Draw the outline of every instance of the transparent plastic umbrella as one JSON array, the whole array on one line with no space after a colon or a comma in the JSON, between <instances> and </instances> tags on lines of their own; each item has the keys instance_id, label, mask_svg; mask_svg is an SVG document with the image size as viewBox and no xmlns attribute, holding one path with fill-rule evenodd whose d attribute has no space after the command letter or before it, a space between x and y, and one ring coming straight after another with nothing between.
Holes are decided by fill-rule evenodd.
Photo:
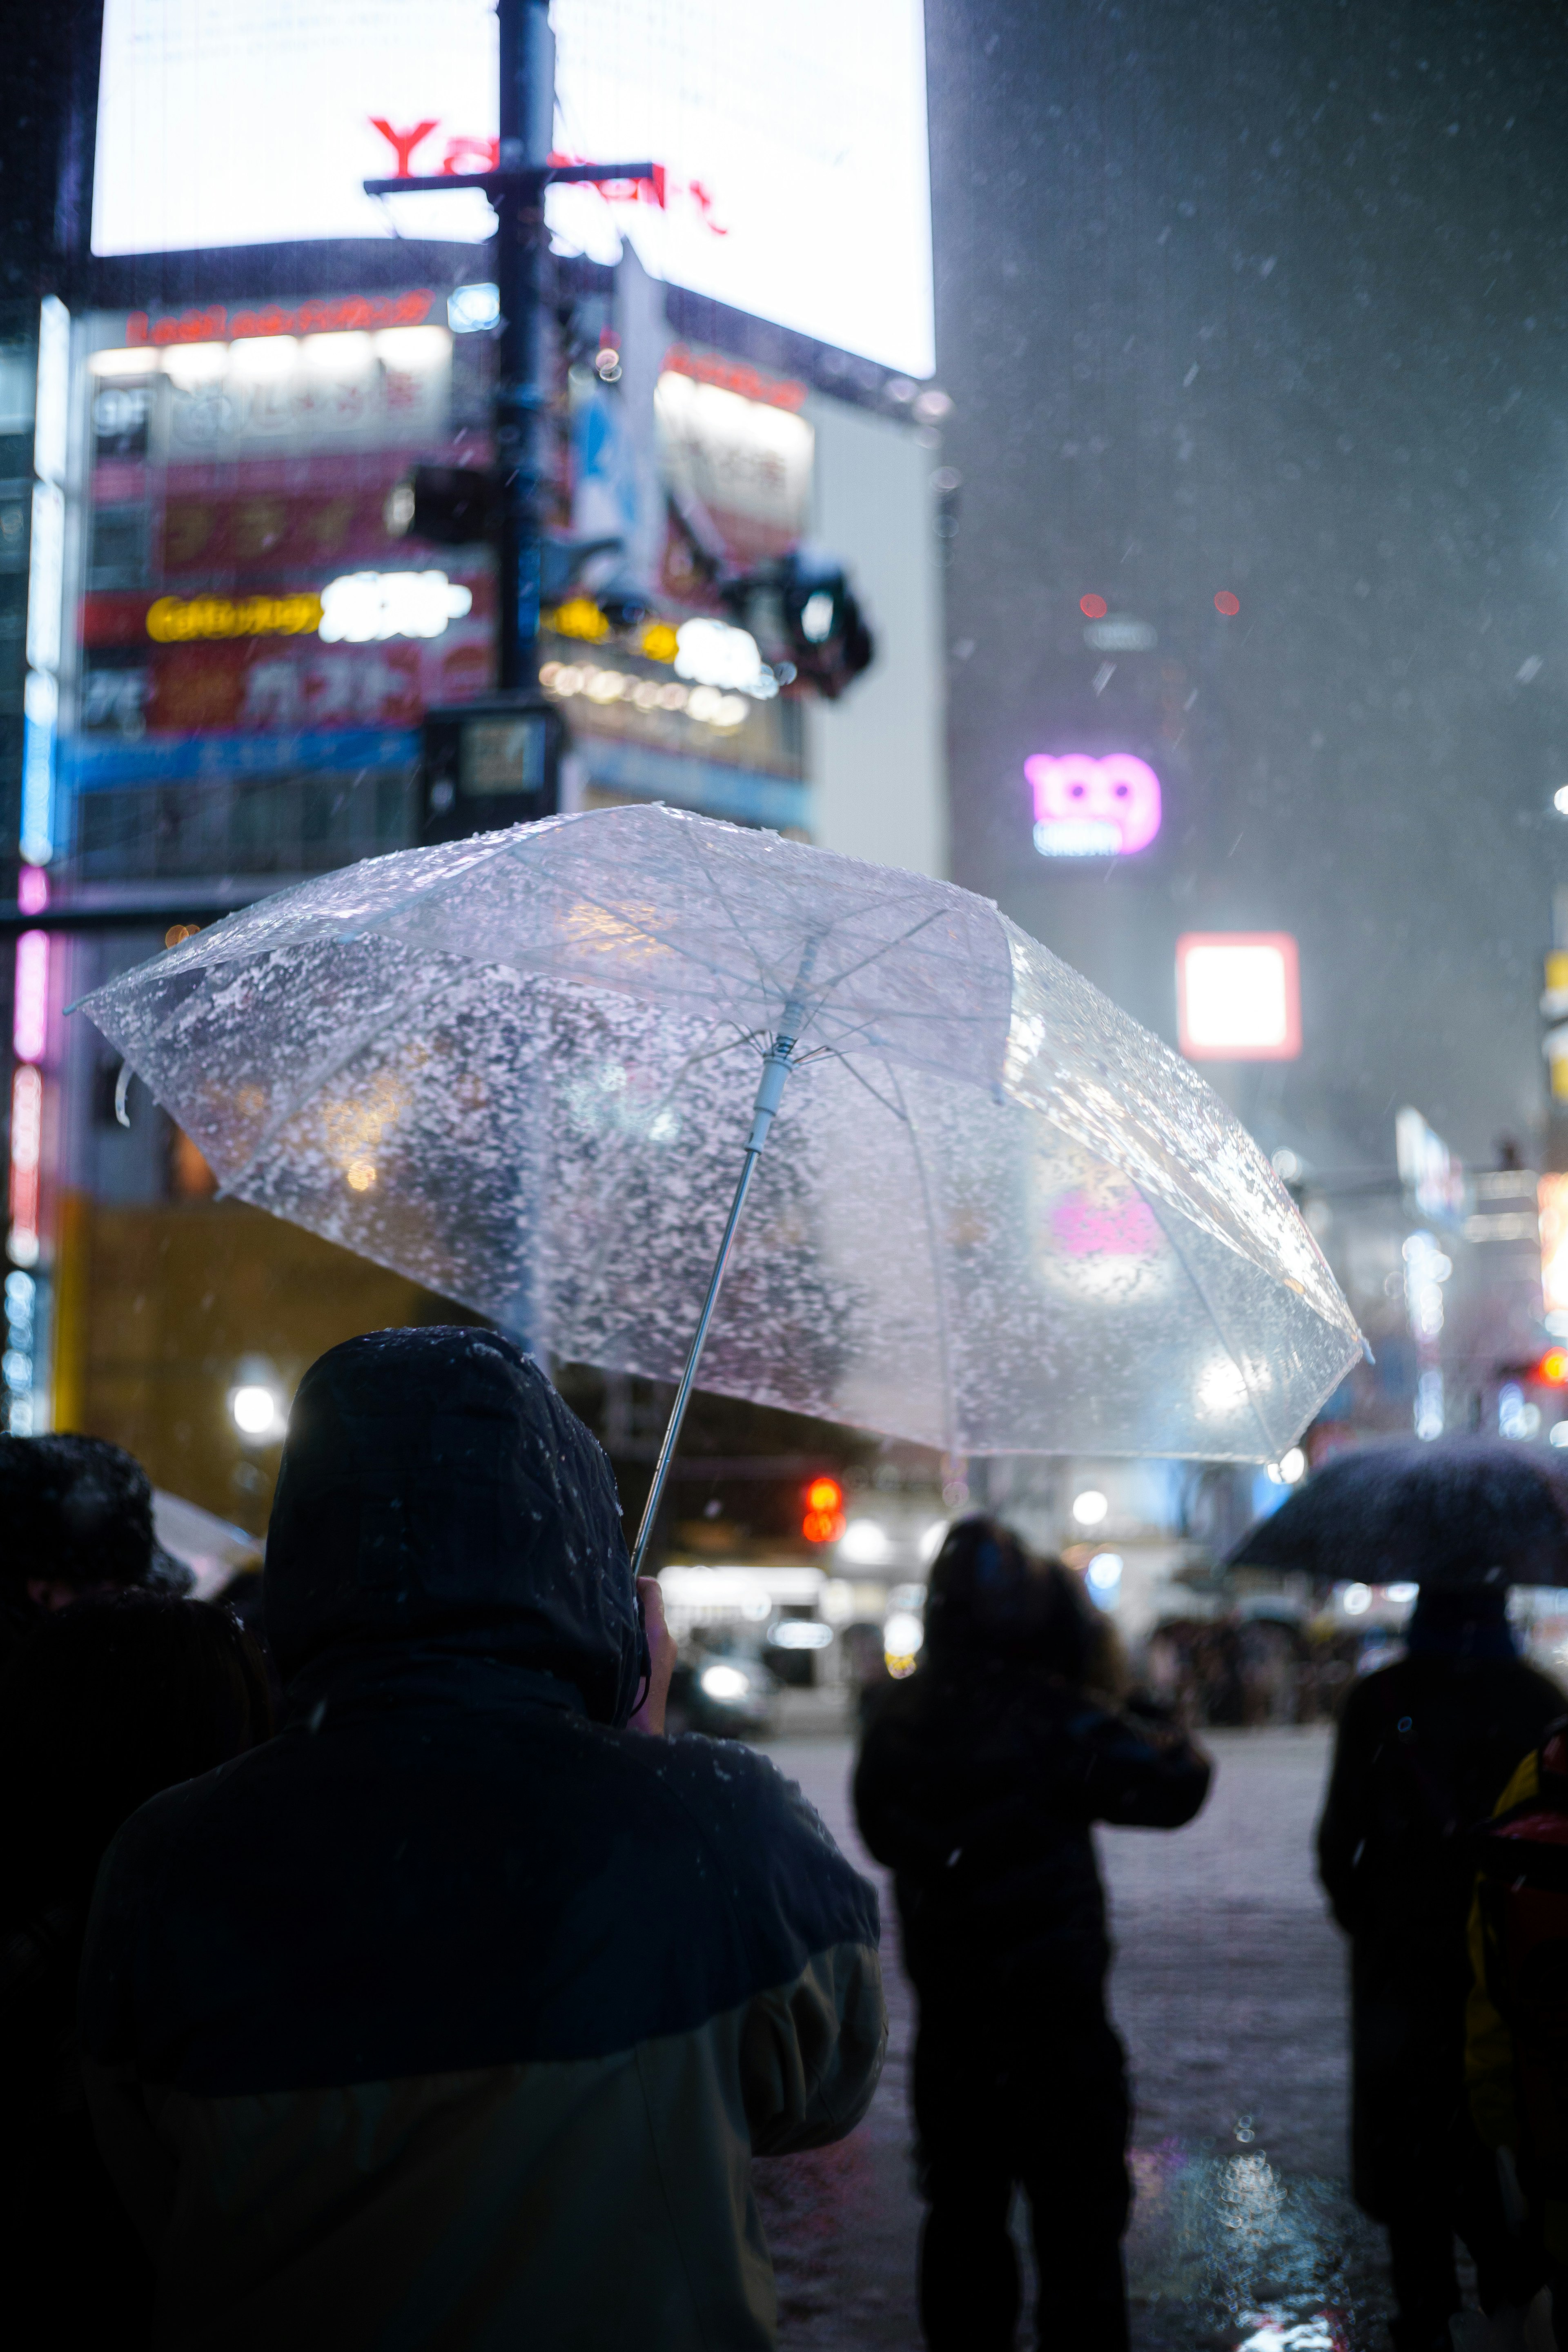
<instances>
[{"instance_id":1,"label":"transparent plastic umbrella","mask_svg":"<svg viewBox=\"0 0 1568 2352\"><path fill-rule=\"evenodd\" d=\"M500 1319L543 1352L689 1385L704 1335L703 1382L715 1390L967 1454L1021 1451L1276 1459L1362 1351L1354 1319L1290 1200L1251 1139L1188 1066L985 901L952 886L653 805L575 814L335 871L230 918L95 992L83 1008L205 1154L224 1189Z\"/></svg>"}]
</instances>

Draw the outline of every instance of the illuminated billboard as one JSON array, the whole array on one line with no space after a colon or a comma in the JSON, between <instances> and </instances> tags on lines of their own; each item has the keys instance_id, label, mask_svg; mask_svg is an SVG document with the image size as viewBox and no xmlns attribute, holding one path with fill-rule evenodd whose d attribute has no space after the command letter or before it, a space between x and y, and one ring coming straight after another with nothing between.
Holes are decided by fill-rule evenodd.
<instances>
[{"instance_id":1,"label":"illuminated billboard","mask_svg":"<svg viewBox=\"0 0 1568 2352\"><path fill-rule=\"evenodd\" d=\"M1297 940L1284 933L1184 934L1178 940L1176 961L1179 1040L1182 1052L1191 1059L1267 1060L1296 1058L1302 1050Z\"/></svg>"},{"instance_id":2,"label":"illuminated billboard","mask_svg":"<svg viewBox=\"0 0 1568 2352\"><path fill-rule=\"evenodd\" d=\"M934 366L921 0L859 0L854 10L808 0L556 0L558 142L566 156L651 161L656 179L605 196L588 187L552 191L548 216L559 241L609 259L625 233L653 275L823 342L921 377ZM106 0L92 233L94 253L110 256L393 235L389 210L362 192L365 177L482 169L493 157L499 108L495 9L479 0ZM395 198L396 230L405 236L479 240L492 218L479 193Z\"/></svg>"},{"instance_id":3,"label":"illuminated billboard","mask_svg":"<svg viewBox=\"0 0 1568 2352\"><path fill-rule=\"evenodd\" d=\"M1136 854L1154 840L1162 825L1162 796L1158 777L1146 762L1133 755L1114 753L1101 757L1076 754L1036 754L1024 762L1035 805L1034 842L1040 855L1052 857L1094 857Z\"/></svg>"}]
</instances>

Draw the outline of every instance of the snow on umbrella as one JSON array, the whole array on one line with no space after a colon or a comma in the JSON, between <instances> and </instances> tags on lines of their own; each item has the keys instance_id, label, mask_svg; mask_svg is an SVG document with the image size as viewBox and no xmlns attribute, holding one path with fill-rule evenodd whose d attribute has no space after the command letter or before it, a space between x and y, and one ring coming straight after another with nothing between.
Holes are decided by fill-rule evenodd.
<instances>
[{"instance_id":1,"label":"snow on umbrella","mask_svg":"<svg viewBox=\"0 0 1568 2352\"><path fill-rule=\"evenodd\" d=\"M1307 1573L1322 1581L1466 1583L1486 1581L1489 1570L1500 1570L1510 1583L1568 1586L1568 1481L1551 1459L1521 1444L1458 1439L1367 1446L1338 1454L1234 1546L1231 1564Z\"/></svg>"},{"instance_id":2,"label":"snow on umbrella","mask_svg":"<svg viewBox=\"0 0 1568 2352\"><path fill-rule=\"evenodd\" d=\"M279 893L98 990L84 1008L206 1155L224 1189L479 1309L559 1356L668 1380L686 1373L665 1456L706 1334L705 1381L712 1389L964 1453L1054 1451L1266 1459L1281 1454L1362 1349L1357 1328L1316 1246L1257 1147L1186 1065L984 901L954 887L653 805L578 814L366 862Z\"/></svg>"}]
</instances>

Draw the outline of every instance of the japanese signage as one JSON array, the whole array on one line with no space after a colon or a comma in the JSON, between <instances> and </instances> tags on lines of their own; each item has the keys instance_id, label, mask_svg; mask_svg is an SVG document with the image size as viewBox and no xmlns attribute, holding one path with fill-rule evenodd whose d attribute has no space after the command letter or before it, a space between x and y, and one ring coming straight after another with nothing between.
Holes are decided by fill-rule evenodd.
<instances>
[{"instance_id":1,"label":"japanese signage","mask_svg":"<svg viewBox=\"0 0 1568 2352\"><path fill-rule=\"evenodd\" d=\"M649 180L552 190L547 214L557 238L605 260L626 235L654 276L916 377L931 373L934 347L921 0L861 0L849 11L823 0L555 0L558 151L563 157L649 161ZM366 177L472 172L494 162L498 122L496 16L489 0L105 0L92 247L102 256L392 235L392 218L362 187ZM395 229L406 236L479 241L489 234L493 216L479 191L397 197Z\"/></svg>"}]
</instances>

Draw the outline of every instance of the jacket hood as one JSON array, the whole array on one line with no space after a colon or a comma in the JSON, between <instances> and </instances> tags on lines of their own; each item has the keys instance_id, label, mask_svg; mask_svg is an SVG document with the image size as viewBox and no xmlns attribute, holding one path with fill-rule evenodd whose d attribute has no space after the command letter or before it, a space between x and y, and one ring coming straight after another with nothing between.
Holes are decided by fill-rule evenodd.
<instances>
[{"instance_id":1,"label":"jacket hood","mask_svg":"<svg viewBox=\"0 0 1568 2352\"><path fill-rule=\"evenodd\" d=\"M369 1333L330 1350L306 1372L291 1410L266 1549L265 1605L268 1639L286 1684L313 1665L321 1683L389 1644L499 1659L574 1685L593 1719L623 1725L635 1704L645 1646L610 1465L597 1444L516 1344L483 1329L439 1328Z\"/></svg>"}]
</instances>

